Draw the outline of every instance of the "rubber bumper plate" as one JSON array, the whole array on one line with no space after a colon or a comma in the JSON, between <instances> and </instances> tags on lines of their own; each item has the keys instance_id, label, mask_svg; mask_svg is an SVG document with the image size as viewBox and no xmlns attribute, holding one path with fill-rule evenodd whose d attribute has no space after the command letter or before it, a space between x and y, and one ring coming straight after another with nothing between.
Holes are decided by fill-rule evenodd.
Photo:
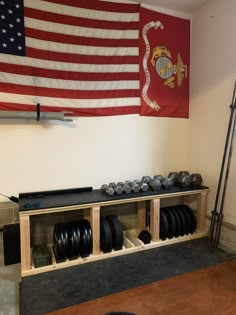
<instances>
[{"instance_id":1,"label":"rubber bumper plate","mask_svg":"<svg viewBox=\"0 0 236 315\"><path fill-rule=\"evenodd\" d=\"M105 218L107 219L111 229L112 237L112 246L114 250L121 250L123 246L123 231L121 223L116 215L110 215Z\"/></svg>"},{"instance_id":2,"label":"rubber bumper plate","mask_svg":"<svg viewBox=\"0 0 236 315\"><path fill-rule=\"evenodd\" d=\"M166 215L168 223L168 238L170 238L170 239L174 237L176 233L176 223L175 218L173 214L168 207L163 209L165 210L164 211Z\"/></svg>"},{"instance_id":3,"label":"rubber bumper plate","mask_svg":"<svg viewBox=\"0 0 236 315\"><path fill-rule=\"evenodd\" d=\"M111 252L112 250L112 233L109 222L108 221L106 217L101 216L100 219L100 246L101 250L105 253Z\"/></svg>"},{"instance_id":4,"label":"rubber bumper plate","mask_svg":"<svg viewBox=\"0 0 236 315\"><path fill-rule=\"evenodd\" d=\"M61 262L66 260L68 257L68 228L66 224L64 223L59 223L54 226L53 239L53 246L54 252L57 262Z\"/></svg>"},{"instance_id":5,"label":"rubber bumper plate","mask_svg":"<svg viewBox=\"0 0 236 315\"><path fill-rule=\"evenodd\" d=\"M53 248L54 252L57 262L63 261L63 241L61 235L60 226L61 225L57 224L54 226L53 239Z\"/></svg>"},{"instance_id":6,"label":"rubber bumper plate","mask_svg":"<svg viewBox=\"0 0 236 315\"><path fill-rule=\"evenodd\" d=\"M191 218L191 232L189 233L193 233L196 230L197 226L197 220L195 215L192 209L186 205L181 206L184 207L189 214Z\"/></svg>"},{"instance_id":7,"label":"rubber bumper plate","mask_svg":"<svg viewBox=\"0 0 236 315\"><path fill-rule=\"evenodd\" d=\"M69 237L68 236L68 224L64 223L63 225L62 223L62 228L63 232L62 235L63 239L64 251L65 255L65 259L68 259L68 241Z\"/></svg>"},{"instance_id":8,"label":"rubber bumper plate","mask_svg":"<svg viewBox=\"0 0 236 315\"><path fill-rule=\"evenodd\" d=\"M79 257L80 255L80 231L78 222L74 222L69 224L69 230L68 250L68 255L69 259L75 259Z\"/></svg>"},{"instance_id":9,"label":"rubber bumper plate","mask_svg":"<svg viewBox=\"0 0 236 315\"><path fill-rule=\"evenodd\" d=\"M139 239L145 244L149 244L151 241L151 234L146 230L144 230L140 232L138 236Z\"/></svg>"},{"instance_id":10,"label":"rubber bumper plate","mask_svg":"<svg viewBox=\"0 0 236 315\"><path fill-rule=\"evenodd\" d=\"M181 224L181 220L178 213L175 208L176 207L171 206L173 207L169 207L169 211L173 214L175 218L176 226L175 237L177 237L181 235L182 228Z\"/></svg>"},{"instance_id":11,"label":"rubber bumper plate","mask_svg":"<svg viewBox=\"0 0 236 315\"><path fill-rule=\"evenodd\" d=\"M192 230L192 224L191 217L189 213L185 207L186 206L179 206L180 210L182 211L185 216L186 220L186 234L190 234Z\"/></svg>"},{"instance_id":12,"label":"rubber bumper plate","mask_svg":"<svg viewBox=\"0 0 236 315\"><path fill-rule=\"evenodd\" d=\"M188 231L187 224L187 220L184 213L183 212L179 206L175 206L175 208L179 216L181 223L181 233L180 235L182 236L186 234L187 234L187 229Z\"/></svg>"},{"instance_id":13,"label":"rubber bumper plate","mask_svg":"<svg viewBox=\"0 0 236 315\"><path fill-rule=\"evenodd\" d=\"M163 241L164 240L168 237L168 221L165 213L162 209L161 207L160 212L160 237Z\"/></svg>"},{"instance_id":14,"label":"rubber bumper plate","mask_svg":"<svg viewBox=\"0 0 236 315\"><path fill-rule=\"evenodd\" d=\"M81 221L84 221L82 220L80 221L79 222L80 236L81 236L80 241L80 254L82 258L89 256L90 254L89 250L90 244L89 232L85 224Z\"/></svg>"},{"instance_id":15,"label":"rubber bumper plate","mask_svg":"<svg viewBox=\"0 0 236 315\"><path fill-rule=\"evenodd\" d=\"M88 242L87 247L86 249L89 254L93 253L92 252L93 244L92 231L91 226L89 221L85 219L84 219L80 221L80 224L84 225L87 230L88 238Z\"/></svg>"}]
</instances>

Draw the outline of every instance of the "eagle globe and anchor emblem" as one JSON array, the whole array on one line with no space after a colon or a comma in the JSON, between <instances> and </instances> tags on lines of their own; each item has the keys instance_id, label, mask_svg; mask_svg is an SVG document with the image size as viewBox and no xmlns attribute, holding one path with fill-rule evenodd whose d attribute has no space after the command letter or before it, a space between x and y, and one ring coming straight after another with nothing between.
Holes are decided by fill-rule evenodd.
<instances>
[{"instance_id":1,"label":"eagle globe and anchor emblem","mask_svg":"<svg viewBox=\"0 0 236 315\"><path fill-rule=\"evenodd\" d=\"M153 109L157 111L161 109L161 107L156 100L150 99L148 94L151 81L151 76L149 70L149 63L151 63L155 68L157 74L160 78L164 80L164 85L169 87L173 89L176 87L176 81L178 87L180 87L184 78L187 77L187 66L183 62L180 53L177 54L177 61L175 65L172 59L171 53L166 46L157 46L151 51L149 40L147 34L150 29L153 28L156 30L160 29L164 29L163 24L159 21L151 21L144 25L142 31L142 35L144 43L146 49L143 58L143 69L145 76L145 81L142 90L142 100L149 106ZM152 51L152 56L149 55Z\"/></svg>"},{"instance_id":2,"label":"eagle globe and anchor emblem","mask_svg":"<svg viewBox=\"0 0 236 315\"><path fill-rule=\"evenodd\" d=\"M173 64L172 59L171 61L172 57L170 51L164 46L158 46L153 49L152 54L151 60L150 60L160 78L164 79L164 85L171 87L169 88L174 88L176 79L177 77L177 85L180 87L184 77L187 77L187 67L183 62L180 53L178 53L177 58L177 65Z\"/></svg>"}]
</instances>

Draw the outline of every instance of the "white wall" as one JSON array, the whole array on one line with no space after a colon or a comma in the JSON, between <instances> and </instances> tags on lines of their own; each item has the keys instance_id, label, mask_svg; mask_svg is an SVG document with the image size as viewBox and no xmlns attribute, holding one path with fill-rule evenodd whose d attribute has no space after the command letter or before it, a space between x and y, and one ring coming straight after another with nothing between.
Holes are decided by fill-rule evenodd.
<instances>
[{"instance_id":1,"label":"white wall","mask_svg":"<svg viewBox=\"0 0 236 315\"><path fill-rule=\"evenodd\" d=\"M166 174L170 171L186 169L189 155L185 153L188 136L189 121L185 119L151 118L134 115L122 116L87 118L78 118L72 126L56 124L47 126L34 124L0 124L1 161L0 166L0 192L10 195L17 195L22 192L56 189L63 189L87 186L93 186L93 188L100 188L101 184L116 181L140 178L144 175ZM1 200L6 201L2 196Z\"/></svg>"},{"instance_id":2,"label":"white wall","mask_svg":"<svg viewBox=\"0 0 236 315\"><path fill-rule=\"evenodd\" d=\"M210 192L208 200L208 211L213 210L224 147L230 114L229 106L231 103L235 78L236 80L236 45L235 24L236 0L212 0L192 17L192 23L191 67L191 94L190 117L190 141L191 153L189 156L190 166L190 170L194 169L203 174L206 183L210 188ZM234 138L232 158L224 208L225 220L236 225L236 196L235 192L236 182L236 140Z\"/></svg>"}]
</instances>

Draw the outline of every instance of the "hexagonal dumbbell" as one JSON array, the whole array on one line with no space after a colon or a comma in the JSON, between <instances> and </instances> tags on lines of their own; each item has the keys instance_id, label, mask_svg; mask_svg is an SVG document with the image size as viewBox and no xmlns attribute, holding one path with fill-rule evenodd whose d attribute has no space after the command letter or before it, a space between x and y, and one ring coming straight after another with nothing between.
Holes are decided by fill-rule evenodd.
<instances>
[{"instance_id":1,"label":"hexagonal dumbbell","mask_svg":"<svg viewBox=\"0 0 236 315\"><path fill-rule=\"evenodd\" d=\"M162 182L163 178L163 176L161 175L155 175L154 174L153 179L157 179Z\"/></svg>"},{"instance_id":2,"label":"hexagonal dumbbell","mask_svg":"<svg viewBox=\"0 0 236 315\"><path fill-rule=\"evenodd\" d=\"M197 173L193 173L192 175L191 173L192 184L191 182L192 186L200 186L203 180L201 174Z\"/></svg>"},{"instance_id":3,"label":"hexagonal dumbbell","mask_svg":"<svg viewBox=\"0 0 236 315\"><path fill-rule=\"evenodd\" d=\"M179 177L178 181L178 185L183 188L187 188L191 186L192 182L192 179L190 175L188 174L183 174Z\"/></svg>"},{"instance_id":4,"label":"hexagonal dumbbell","mask_svg":"<svg viewBox=\"0 0 236 315\"><path fill-rule=\"evenodd\" d=\"M149 185L152 190L157 191L161 189L162 188L162 184L161 180L158 179L158 178L154 178L150 181Z\"/></svg>"},{"instance_id":5,"label":"hexagonal dumbbell","mask_svg":"<svg viewBox=\"0 0 236 315\"><path fill-rule=\"evenodd\" d=\"M122 185L118 185L118 183L114 188L116 194L121 195L119 194L123 194L123 189Z\"/></svg>"},{"instance_id":6,"label":"hexagonal dumbbell","mask_svg":"<svg viewBox=\"0 0 236 315\"><path fill-rule=\"evenodd\" d=\"M141 187L140 182L139 180L134 180L131 187L132 191L132 192L136 193L140 191Z\"/></svg>"},{"instance_id":7,"label":"hexagonal dumbbell","mask_svg":"<svg viewBox=\"0 0 236 315\"><path fill-rule=\"evenodd\" d=\"M101 190L107 194L110 195L114 195L115 194L115 190L112 186L105 184L104 183L101 187Z\"/></svg>"},{"instance_id":8,"label":"hexagonal dumbbell","mask_svg":"<svg viewBox=\"0 0 236 315\"><path fill-rule=\"evenodd\" d=\"M108 186L114 188L116 187L116 183L114 182L110 182Z\"/></svg>"},{"instance_id":9,"label":"hexagonal dumbbell","mask_svg":"<svg viewBox=\"0 0 236 315\"><path fill-rule=\"evenodd\" d=\"M181 179L182 177L187 175L190 176L190 173L187 171L180 171L178 174L178 178L177 176L178 181L178 185L182 186L181 185Z\"/></svg>"},{"instance_id":10,"label":"hexagonal dumbbell","mask_svg":"<svg viewBox=\"0 0 236 315\"><path fill-rule=\"evenodd\" d=\"M141 183L145 183L149 184L151 180L151 177L149 176L143 176L141 180Z\"/></svg>"},{"instance_id":11,"label":"hexagonal dumbbell","mask_svg":"<svg viewBox=\"0 0 236 315\"><path fill-rule=\"evenodd\" d=\"M122 187L123 188L125 184L123 183L125 182L117 182L117 185Z\"/></svg>"},{"instance_id":12,"label":"hexagonal dumbbell","mask_svg":"<svg viewBox=\"0 0 236 315\"><path fill-rule=\"evenodd\" d=\"M168 178L172 178L174 186L175 185L179 184L178 183L178 172L171 172L168 174Z\"/></svg>"},{"instance_id":13,"label":"hexagonal dumbbell","mask_svg":"<svg viewBox=\"0 0 236 315\"><path fill-rule=\"evenodd\" d=\"M163 185L165 189L170 189L174 186L174 182L172 178L170 177L166 177L168 178L164 178L162 182Z\"/></svg>"},{"instance_id":14,"label":"hexagonal dumbbell","mask_svg":"<svg viewBox=\"0 0 236 315\"><path fill-rule=\"evenodd\" d=\"M126 185L129 185L131 187L133 183L131 180L127 180L123 183Z\"/></svg>"},{"instance_id":15,"label":"hexagonal dumbbell","mask_svg":"<svg viewBox=\"0 0 236 315\"><path fill-rule=\"evenodd\" d=\"M125 183L123 187L123 193L127 194L131 193L132 189L131 185L130 185L126 183Z\"/></svg>"},{"instance_id":16,"label":"hexagonal dumbbell","mask_svg":"<svg viewBox=\"0 0 236 315\"><path fill-rule=\"evenodd\" d=\"M142 192L145 192L149 190L149 184L147 182L143 182L142 181L141 186L140 188Z\"/></svg>"}]
</instances>

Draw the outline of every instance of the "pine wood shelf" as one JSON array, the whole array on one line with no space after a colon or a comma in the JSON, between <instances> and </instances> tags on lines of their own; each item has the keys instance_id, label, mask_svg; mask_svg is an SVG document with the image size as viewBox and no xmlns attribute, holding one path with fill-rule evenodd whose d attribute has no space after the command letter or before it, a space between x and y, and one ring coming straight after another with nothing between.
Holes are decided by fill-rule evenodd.
<instances>
[{"instance_id":1,"label":"pine wood shelf","mask_svg":"<svg viewBox=\"0 0 236 315\"><path fill-rule=\"evenodd\" d=\"M197 189L183 190L179 189L175 191L156 193L135 194L126 196L121 198L108 198L111 196L102 197L102 200L97 199L90 202L88 197L86 202L80 202L80 195L77 201L73 200L73 205L66 205L50 207L39 209L25 210L21 207L19 215L20 221L21 249L21 273L22 277L51 271L100 260L163 246L207 236L205 229L206 205L207 201L208 187L202 186ZM31 219L40 218L47 215L56 216L62 213L79 213L83 214L81 215L90 221L93 235L93 253L88 257L57 263L52 248L52 244L49 244L48 247L52 257L52 264L47 266L36 268L34 266L31 251L31 236L34 232L31 228ZM100 219L101 209L106 206L119 205L121 206L130 203L135 203L137 211L137 229L127 229L123 231L124 239L122 250L114 251L107 253L102 253L100 247ZM159 236L160 224L160 205L162 199L176 198L177 197L183 197L184 203L188 204L192 198L196 201L197 205L196 209L197 225L196 233L186 235L162 241ZM150 223L149 230L152 236L152 240L150 244L145 244L137 238L138 233L147 227L146 216L146 202L150 201ZM101 193L96 190L96 194Z\"/></svg>"}]
</instances>

